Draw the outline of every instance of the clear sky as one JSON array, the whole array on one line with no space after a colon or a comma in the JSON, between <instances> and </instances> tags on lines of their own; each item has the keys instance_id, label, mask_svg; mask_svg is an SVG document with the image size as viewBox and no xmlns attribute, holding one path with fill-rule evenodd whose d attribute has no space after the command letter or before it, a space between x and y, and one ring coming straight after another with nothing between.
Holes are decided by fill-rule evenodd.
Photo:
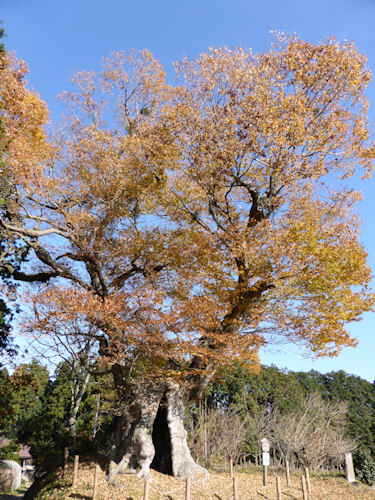
<instances>
[{"instance_id":1,"label":"clear sky","mask_svg":"<svg viewBox=\"0 0 375 500\"><path fill-rule=\"evenodd\" d=\"M0 0L0 16L8 35L5 41L6 48L14 51L30 65L29 82L47 102L54 120L61 113L55 96L67 87L69 78L78 69L97 69L101 58L113 51L147 47L163 64L172 78L172 62L180 59L185 55L191 58L213 46L239 46L250 47L256 52L266 51L271 41L270 30L296 32L309 42L318 42L333 34L339 40L353 40L358 48L368 56L370 69L375 73L375 0L214 0L52 0ZM342 369L371 381L375 381L375 313L368 313L362 320L349 328L359 342L358 348L344 350L338 358L317 360L305 359L296 346L282 345L261 353L261 362L295 370L317 370L323 372ZM363 221L362 241L368 250L370 262L375 269L375 241L374 226L375 202L375 176L361 187L365 197L359 208ZM375 132L375 81L367 91L371 102L370 119Z\"/></svg>"}]
</instances>

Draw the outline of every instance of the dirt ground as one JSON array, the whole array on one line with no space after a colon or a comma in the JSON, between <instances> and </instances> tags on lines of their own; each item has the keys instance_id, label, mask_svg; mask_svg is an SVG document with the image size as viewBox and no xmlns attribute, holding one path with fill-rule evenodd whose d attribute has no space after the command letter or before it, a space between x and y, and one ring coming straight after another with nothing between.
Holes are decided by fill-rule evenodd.
<instances>
[{"instance_id":1,"label":"dirt ground","mask_svg":"<svg viewBox=\"0 0 375 500\"><path fill-rule=\"evenodd\" d=\"M350 484L342 477L334 477L323 476L311 478L311 500L375 500L375 491L364 485L360 484L355 486ZM95 463L80 465L75 489L71 489L72 471L68 472L59 487L45 492L37 498L43 499L92 500ZM263 486L263 479L261 471L235 471L237 479L239 500L277 500L276 483L276 472L269 471L267 488ZM98 489L97 500L143 500L145 482L133 475L120 475L115 486L109 486L105 479L105 473L100 468L98 480ZM212 472L208 481L201 480L192 484L191 500L233 500L233 482L228 473L220 473ZM185 481L178 478L174 478L152 471L152 481L150 488L149 500L185 500ZM303 500L300 472L293 473L291 479L291 487L287 487L283 471L277 471L281 481L282 500Z\"/></svg>"}]
</instances>

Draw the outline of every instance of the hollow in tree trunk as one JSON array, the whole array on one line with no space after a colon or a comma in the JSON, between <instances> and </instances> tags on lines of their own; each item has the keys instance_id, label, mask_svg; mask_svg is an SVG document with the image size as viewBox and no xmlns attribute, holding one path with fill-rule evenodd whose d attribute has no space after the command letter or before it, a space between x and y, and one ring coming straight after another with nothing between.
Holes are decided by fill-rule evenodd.
<instances>
[{"instance_id":1,"label":"hollow in tree trunk","mask_svg":"<svg viewBox=\"0 0 375 500\"><path fill-rule=\"evenodd\" d=\"M140 477L150 478L150 466L160 472L180 477L195 477L202 474L208 476L207 471L196 463L193 459L187 444L187 434L183 422L184 411L188 396L187 391L177 383L139 380L125 381L119 387L117 378L117 388L121 397L122 412L118 420L110 461L109 472L109 482L113 481L118 473L133 472L138 467Z\"/></svg>"}]
</instances>

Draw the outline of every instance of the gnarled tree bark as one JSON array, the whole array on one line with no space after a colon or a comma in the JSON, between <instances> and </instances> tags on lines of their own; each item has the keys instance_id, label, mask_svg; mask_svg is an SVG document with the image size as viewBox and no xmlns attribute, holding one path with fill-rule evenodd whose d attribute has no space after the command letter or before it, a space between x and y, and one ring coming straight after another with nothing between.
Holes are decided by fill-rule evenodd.
<instances>
[{"instance_id":1,"label":"gnarled tree bark","mask_svg":"<svg viewBox=\"0 0 375 500\"><path fill-rule=\"evenodd\" d=\"M124 380L121 373L121 368L117 365L114 370L114 380L121 402L122 410L118 420L110 460L108 479L113 482L117 474L126 472L130 473L139 468L138 477L150 478L150 467L163 473L181 477L202 475L207 476L207 471L193 460L187 442L187 434L183 422L184 410L189 398L189 392L182 386L175 382L141 379Z\"/></svg>"}]
</instances>

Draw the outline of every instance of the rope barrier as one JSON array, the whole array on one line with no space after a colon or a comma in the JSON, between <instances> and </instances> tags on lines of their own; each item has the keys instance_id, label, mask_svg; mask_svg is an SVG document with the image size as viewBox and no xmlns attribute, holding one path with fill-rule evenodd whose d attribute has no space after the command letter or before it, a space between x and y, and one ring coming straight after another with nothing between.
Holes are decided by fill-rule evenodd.
<instances>
[{"instance_id":1,"label":"rope barrier","mask_svg":"<svg viewBox=\"0 0 375 500\"><path fill-rule=\"evenodd\" d=\"M201 486L205 481L206 483L207 479L203 474L202 477L199 479L191 479L192 485L195 484L193 485Z\"/></svg>"},{"instance_id":2,"label":"rope barrier","mask_svg":"<svg viewBox=\"0 0 375 500\"><path fill-rule=\"evenodd\" d=\"M231 488L233 488L233 482L230 483L230 484L225 487L221 488L219 493L215 491L212 493L210 493L211 497L212 498L216 497L215 496L220 498L220 495L218 494L221 494ZM233 500L233 495L231 499L232 500Z\"/></svg>"},{"instance_id":3,"label":"rope barrier","mask_svg":"<svg viewBox=\"0 0 375 500\"><path fill-rule=\"evenodd\" d=\"M150 484L150 489L159 495L170 495L178 492L185 489L185 484L173 490L163 491L164 490L159 490L155 488Z\"/></svg>"}]
</instances>

